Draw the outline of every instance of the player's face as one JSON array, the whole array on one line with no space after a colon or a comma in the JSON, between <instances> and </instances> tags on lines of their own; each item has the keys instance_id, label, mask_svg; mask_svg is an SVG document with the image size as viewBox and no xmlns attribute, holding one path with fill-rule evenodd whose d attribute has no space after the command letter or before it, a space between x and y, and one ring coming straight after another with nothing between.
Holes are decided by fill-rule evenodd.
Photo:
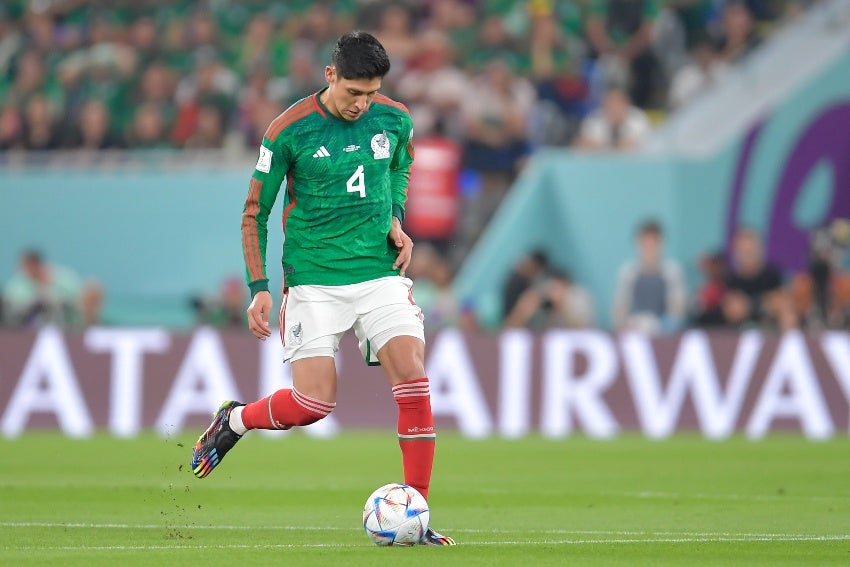
<instances>
[{"instance_id":1,"label":"player's face","mask_svg":"<svg viewBox=\"0 0 850 567\"><path fill-rule=\"evenodd\" d=\"M346 79L337 74L335 68L329 65L326 69L326 78L329 84L328 97L326 104L329 110L339 117L351 121L359 119L368 109L374 97L377 93L381 85L381 77L372 78Z\"/></svg>"}]
</instances>

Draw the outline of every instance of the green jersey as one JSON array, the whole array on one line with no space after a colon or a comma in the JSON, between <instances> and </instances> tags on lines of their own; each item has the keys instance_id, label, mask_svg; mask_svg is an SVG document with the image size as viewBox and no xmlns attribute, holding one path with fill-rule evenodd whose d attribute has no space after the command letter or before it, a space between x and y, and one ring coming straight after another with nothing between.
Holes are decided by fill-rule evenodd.
<instances>
[{"instance_id":1,"label":"green jersey","mask_svg":"<svg viewBox=\"0 0 850 567\"><path fill-rule=\"evenodd\" d=\"M283 224L284 236L283 264L285 287L308 284L345 285L397 274L393 267L398 252L387 239L393 216L403 220L409 175L413 157L411 117L405 106L377 93L367 112L355 121L347 121L333 115L320 101L320 92L299 101L274 120L265 133L242 216L242 241L246 267L246 279L253 294L269 288L265 265L268 217L285 179Z\"/></svg>"}]
</instances>

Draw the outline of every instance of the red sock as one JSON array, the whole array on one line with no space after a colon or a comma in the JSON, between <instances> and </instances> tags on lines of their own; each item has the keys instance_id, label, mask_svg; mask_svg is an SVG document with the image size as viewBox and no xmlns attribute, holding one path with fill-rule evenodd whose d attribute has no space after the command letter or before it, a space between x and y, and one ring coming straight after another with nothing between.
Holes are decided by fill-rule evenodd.
<instances>
[{"instance_id":1,"label":"red sock","mask_svg":"<svg viewBox=\"0 0 850 567\"><path fill-rule=\"evenodd\" d=\"M402 455L405 484L415 487L427 500L434 455L436 437L433 418L431 410L428 377L408 381L395 385L392 390L399 409L398 416L398 437Z\"/></svg>"},{"instance_id":2,"label":"red sock","mask_svg":"<svg viewBox=\"0 0 850 567\"><path fill-rule=\"evenodd\" d=\"M267 397L255 402L247 404L243 409L241 416L244 426L248 429L288 429L294 426L302 426L311 424L329 415L335 407L336 403L330 403L303 395L294 389L280 389Z\"/></svg>"}]
</instances>

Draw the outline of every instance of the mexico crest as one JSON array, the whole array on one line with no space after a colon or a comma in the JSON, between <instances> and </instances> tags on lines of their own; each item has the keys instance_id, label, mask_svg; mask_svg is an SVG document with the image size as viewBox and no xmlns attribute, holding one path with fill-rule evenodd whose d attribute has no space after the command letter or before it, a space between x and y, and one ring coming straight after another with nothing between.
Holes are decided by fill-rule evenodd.
<instances>
[{"instance_id":1,"label":"mexico crest","mask_svg":"<svg viewBox=\"0 0 850 567\"><path fill-rule=\"evenodd\" d=\"M390 145L389 140L385 131L372 137L371 142L371 146L374 155L374 159L388 159L390 156Z\"/></svg>"},{"instance_id":2,"label":"mexico crest","mask_svg":"<svg viewBox=\"0 0 850 567\"><path fill-rule=\"evenodd\" d=\"M288 340L289 344L296 345L302 345L303 335L302 326L300 322L299 322L291 326L288 332Z\"/></svg>"}]
</instances>

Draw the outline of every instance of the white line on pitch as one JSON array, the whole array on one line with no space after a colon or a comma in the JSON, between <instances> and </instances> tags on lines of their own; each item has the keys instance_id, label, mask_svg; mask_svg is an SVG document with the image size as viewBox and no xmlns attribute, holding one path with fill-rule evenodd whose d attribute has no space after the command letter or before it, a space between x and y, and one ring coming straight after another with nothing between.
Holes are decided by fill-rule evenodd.
<instances>
[{"instance_id":1,"label":"white line on pitch","mask_svg":"<svg viewBox=\"0 0 850 567\"><path fill-rule=\"evenodd\" d=\"M564 540L504 541L484 541L462 542L463 546L496 546L500 545L517 546L550 545L609 545L663 543L679 544L683 543L800 542L806 541L813 542L844 541L850 540L850 535L834 536L770 537L755 538L751 537L690 537L668 538L623 538ZM287 549L310 548L359 548L368 547L368 544L305 543L307 544L254 544L182 545L90 546L53 546L3 547L8 551L135 551L158 550L192 550L215 549L227 550L244 549Z\"/></svg>"},{"instance_id":2,"label":"white line on pitch","mask_svg":"<svg viewBox=\"0 0 850 567\"><path fill-rule=\"evenodd\" d=\"M40 527L49 528L96 529L170 529L174 528L208 530L248 530L252 531L263 530L321 531L353 531L357 528L310 526L284 526L254 525L189 525L178 522L157 524L134 524L112 523L73 523L51 522L0 522L0 527L15 528Z\"/></svg>"},{"instance_id":3,"label":"white line on pitch","mask_svg":"<svg viewBox=\"0 0 850 567\"><path fill-rule=\"evenodd\" d=\"M792 541L824 538L841 540L850 539L849 534L835 534L831 535L813 534L734 532L663 531L607 530L576 530L560 529L532 530L449 528L446 532L457 533L486 534L534 534L557 535L646 536L638 541L648 541L645 537L714 538L743 538L747 541L763 541L783 540ZM0 527L15 528L41 527L48 528L93 529L153 529L218 530L229 531L233 530L268 531L360 531L359 528L332 526L302 526L282 525L278 526L234 525L197 525L157 524L95 523L27 522L0 522ZM479 542L479 544L493 544L501 542Z\"/></svg>"},{"instance_id":4,"label":"white line on pitch","mask_svg":"<svg viewBox=\"0 0 850 567\"><path fill-rule=\"evenodd\" d=\"M673 499L721 500L742 501L765 501L800 500L818 502L827 502L834 503L838 501L850 499L848 495L815 496L811 495L780 494L766 495L738 494L686 493L688 494L665 492L644 491L642 492L626 492L621 494L624 496L645 499L662 499L666 500Z\"/></svg>"}]
</instances>

